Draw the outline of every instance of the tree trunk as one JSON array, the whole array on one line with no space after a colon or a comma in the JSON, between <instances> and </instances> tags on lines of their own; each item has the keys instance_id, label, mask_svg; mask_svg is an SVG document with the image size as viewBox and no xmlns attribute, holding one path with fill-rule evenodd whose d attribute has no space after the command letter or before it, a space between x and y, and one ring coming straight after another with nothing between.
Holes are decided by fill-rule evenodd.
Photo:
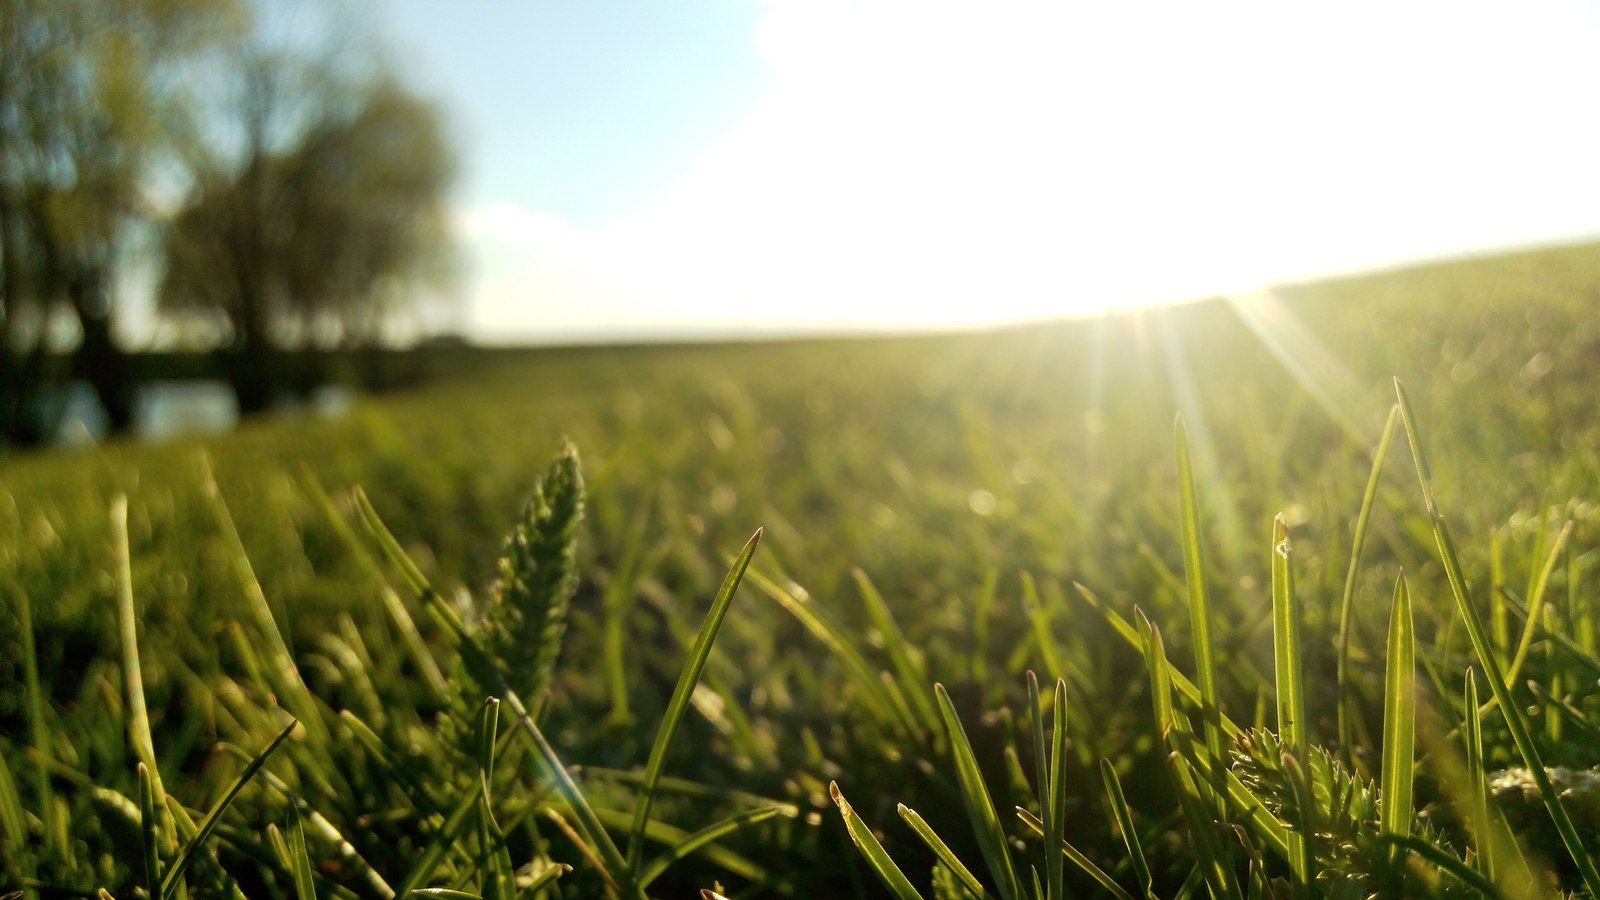
<instances>
[{"instance_id":1,"label":"tree trunk","mask_svg":"<svg viewBox=\"0 0 1600 900\"><path fill-rule=\"evenodd\" d=\"M113 434L125 433L133 424L135 386L132 382L128 357L116 344L112 334L111 307L106 291L104 268L90 265L69 282L68 293L82 328L82 339L76 359L76 374L91 385L107 415L109 431Z\"/></svg>"},{"instance_id":2,"label":"tree trunk","mask_svg":"<svg viewBox=\"0 0 1600 900\"><path fill-rule=\"evenodd\" d=\"M42 335L19 335L14 331L30 327L23 323L27 313L46 315L40 296L46 296L48 285L37 259L31 256L23 204L6 191L0 191L0 269L0 301L4 307L3 329L0 333L0 446L31 447L43 445L55 435L63 404L59 402L60 377L50 365Z\"/></svg>"},{"instance_id":3,"label":"tree trunk","mask_svg":"<svg viewBox=\"0 0 1600 900\"><path fill-rule=\"evenodd\" d=\"M0 449L6 447L29 448L43 445L54 434L59 421L60 403L53 403L42 352L35 351L24 354L5 354L0 364L0 381L5 385L0 391Z\"/></svg>"},{"instance_id":4,"label":"tree trunk","mask_svg":"<svg viewBox=\"0 0 1600 900\"><path fill-rule=\"evenodd\" d=\"M267 333L266 315L252 285L242 285L241 291L243 302L235 325L237 332L222 364L237 398L240 415L245 416L267 410L281 385L283 376L281 360Z\"/></svg>"}]
</instances>

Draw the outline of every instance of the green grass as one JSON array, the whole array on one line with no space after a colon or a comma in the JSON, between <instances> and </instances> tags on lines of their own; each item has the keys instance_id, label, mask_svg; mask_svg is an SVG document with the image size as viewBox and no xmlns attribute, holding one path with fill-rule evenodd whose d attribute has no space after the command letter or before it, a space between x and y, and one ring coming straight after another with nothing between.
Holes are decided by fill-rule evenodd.
<instances>
[{"instance_id":1,"label":"green grass","mask_svg":"<svg viewBox=\"0 0 1600 900\"><path fill-rule=\"evenodd\" d=\"M1599 247L1584 245L1284 289L1277 304L1219 302L1091 320L934 337L532 351L472 376L362 405L340 422L264 421L203 444L123 445L0 461L0 888L136 896L695 896L1083 896L1461 894L1489 888L1514 897L1593 889L1600 817L1596 568L1600 560Z\"/></svg>"}]
</instances>

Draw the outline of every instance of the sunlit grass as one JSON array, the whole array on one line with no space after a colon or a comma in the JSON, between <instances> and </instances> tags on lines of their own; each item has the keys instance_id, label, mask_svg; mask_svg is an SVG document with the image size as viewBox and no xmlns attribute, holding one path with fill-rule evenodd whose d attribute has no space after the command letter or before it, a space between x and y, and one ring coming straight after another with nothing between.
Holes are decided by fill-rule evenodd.
<instances>
[{"instance_id":1,"label":"sunlit grass","mask_svg":"<svg viewBox=\"0 0 1600 900\"><path fill-rule=\"evenodd\" d=\"M1587 794L1600 713L1593 574L1600 556L1600 431L1592 405L1600 320L1589 299L1600 261L1592 247L1282 290L1277 302L1327 359L1285 369L1298 343L1272 348L1225 303L961 337L539 352L497 372L360 407L341 423L261 423L203 445L111 446L69 455L6 460L0 484L0 890L54 887L124 896L653 896L973 896L1036 900L1078 896L1269 896L1488 891L1527 897L1591 886L1600 806ZM582 522L523 503L564 434L584 453ZM1390 458L1404 430L1416 472Z\"/></svg>"}]
</instances>

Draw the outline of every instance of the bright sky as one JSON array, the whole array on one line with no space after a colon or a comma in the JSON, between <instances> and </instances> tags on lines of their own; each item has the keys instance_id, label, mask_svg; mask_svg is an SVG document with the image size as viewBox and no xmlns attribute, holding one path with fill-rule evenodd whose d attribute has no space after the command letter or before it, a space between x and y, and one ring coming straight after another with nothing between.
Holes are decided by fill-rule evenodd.
<instances>
[{"instance_id":1,"label":"bright sky","mask_svg":"<svg viewBox=\"0 0 1600 900\"><path fill-rule=\"evenodd\" d=\"M1600 234L1600 2L1160 2L864 0L588 0L573 2L386 0L387 26L409 79L453 107L466 169L455 212L465 257L462 325L485 340L977 323L1069 314L1246 289L1274 280Z\"/></svg>"}]
</instances>

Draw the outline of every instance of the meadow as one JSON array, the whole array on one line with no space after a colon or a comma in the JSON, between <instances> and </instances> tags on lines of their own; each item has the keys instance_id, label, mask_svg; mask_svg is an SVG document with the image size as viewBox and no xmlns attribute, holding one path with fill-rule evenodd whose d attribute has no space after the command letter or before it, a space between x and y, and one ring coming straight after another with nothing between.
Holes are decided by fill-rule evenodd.
<instances>
[{"instance_id":1,"label":"meadow","mask_svg":"<svg viewBox=\"0 0 1600 900\"><path fill-rule=\"evenodd\" d=\"M0 896L261 897L915 896L953 898L1600 895L1600 682L1600 245L1585 244L1288 287L1273 294L957 335L533 350L488 370L360 405L340 421L264 420L204 443L126 444L0 460Z\"/></svg>"}]
</instances>

